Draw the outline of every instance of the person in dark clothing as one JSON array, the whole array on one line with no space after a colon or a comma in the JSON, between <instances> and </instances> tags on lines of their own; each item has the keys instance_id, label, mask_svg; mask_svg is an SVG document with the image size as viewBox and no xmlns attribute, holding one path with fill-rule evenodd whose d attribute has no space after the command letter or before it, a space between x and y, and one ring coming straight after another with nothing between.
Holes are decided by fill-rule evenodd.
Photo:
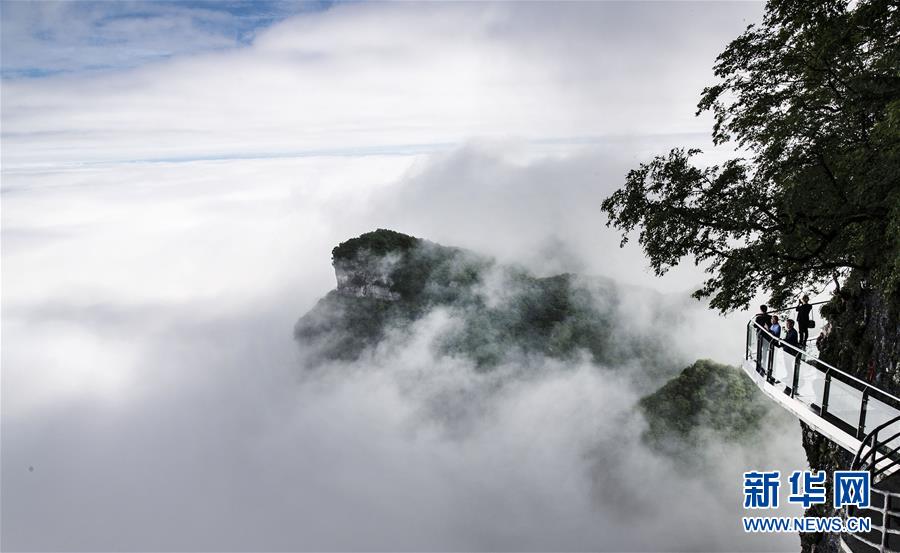
<instances>
[{"instance_id":1,"label":"person in dark clothing","mask_svg":"<svg viewBox=\"0 0 900 553\"><path fill-rule=\"evenodd\" d=\"M799 342L801 347L805 348L808 338L810 323L812 306L809 303L809 295L804 295L801 299L801 303L796 308L797 314L797 321L799 328Z\"/></svg>"},{"instance_id":2,"label":"person in dark clothing","mask_svg":"<svg viewBox=\"0 0 900 553\"><path fill-rule=\"evenodd\" d=\"M760 305L760 313L756 315L755 319L755 323L765 329L768 330L771 325L771 317L768 313L767 305Z\"/></svg>"},{"instance_id":3,"label":"person in dark clothing","mask_svg":"<svg viewBox=\"0 0 900 553\"><path fill-rule=\"evenodd\" d=\"M799 348L799 339L797 330L795 328L795 321L792 319L788 319L786 322L786 335L784 339L785 343L795 348ZM786 351L792 354L797 354L796 350L789 348L785 348L785 352Z\"/></svg>"},{"instance_id":4,"label":"person in dark clothing","mask_svg":"<svg viewBox=\"0 0 900 553\"><path fill-rule=\"evenodd\" d=\"M767 305L760 305L760 313L755 316L754 321L756 328L756 349L755 358L757 361L756 366L757 372L764 375L762 360L766 359L768 354L769 342L766 338L766 334L771 324L771 317L768 313Z\"/></svg>"}]
</instances>

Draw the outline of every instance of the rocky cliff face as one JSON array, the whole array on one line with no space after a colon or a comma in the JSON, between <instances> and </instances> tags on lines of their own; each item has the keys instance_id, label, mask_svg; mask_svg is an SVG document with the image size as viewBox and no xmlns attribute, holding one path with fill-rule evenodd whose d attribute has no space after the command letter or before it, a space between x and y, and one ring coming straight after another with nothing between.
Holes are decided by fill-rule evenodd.
<instances>
[{"instance_id":1,"label":"rocky cliff face","mask_svg":"<svg viewBox=\"0 0 900 553\"><path fill-rule=\"evenodd\" d=\"M392 290L395 283L391 276L395 267L400 260L399 255L389 255L379 258L369 253L360 255L359 258L335 260L334 267L337 284L337 293L346 296L361 298L368 298L391 301L400 300L400 293Z\"/></svg>"},{"instance_id":2,"label":"rocky cliff face","mask_svg":"<svg viewBox=\"0 0 900 553\"><path fill-rule=\"evenodd\" d=\"M886 292L871 285L854 273L829 303L823 307L822 313L828 322L819 341L820 357L825 361L900 397L900 291ZM830 472L836 469L846 469L852 461L852 455L803 424L803 444L811 469ZM802 534L801 539L803 553L838 553L840 549L840 537L835 534ZM826 505L814 507L807 512L811 516L833 516L835 512Z\"/></svg>"},{"instance_id":3,"label":"rocky cliff face","mask_svg":"<svg viewBox=\"0 0 900 553\"><path fill-rule=\"evenodd\" d=\"M849 453L802 422L800 422L802 433L802 443L811 469L832 474L834 470L846 470L852 461L853 455ZM841 539L839 534L815 532L817 533L801 533L801 552L806 553L842 553ZM829 504L813 505L805 511L806 516L821 517L840 516ZM826 482L826 497L831 497L832 491L830 477Z\"/></svg>"},{"instance_id":4,"label":"rocky cliff face","mask_svg":"<svg viewBox=\"0 0 900 553\"><path fill-rule=\"evenodd\" d=\"M820 351L823 359L859 377L900 396L900 289L888 294L854 275L847 281L831 302L823 308L823 314L829 321L820 344Z\"/></svg>"},{"instance_id":5,"label":"rocky cliff face","mask_svg":"<svg viewBox=\"0 0 900 553\"><path fill-rule=\"evenodd\" d=\"M337 293L344 296L392 301L400 300L402 292L410 293L410 290L401 290L402 286L397 277L402 274L416 251L423 248L435 249L439 247L423 240L397 232L384 229L379 229L341 243L332 250L332 260L337 282ZM449 255L450 252L441 252Z\"/></svg>"}]
</instances>

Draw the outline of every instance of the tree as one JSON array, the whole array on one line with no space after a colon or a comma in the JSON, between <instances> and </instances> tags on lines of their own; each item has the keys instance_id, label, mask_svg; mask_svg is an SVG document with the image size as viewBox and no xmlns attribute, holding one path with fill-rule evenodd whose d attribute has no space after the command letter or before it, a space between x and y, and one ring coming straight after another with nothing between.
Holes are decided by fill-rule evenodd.
<instances>
[{"instance_id":1,"label":"tree","mask_svg":"<svg viewBox=\"0 0 900 553\"><path fill-rule=\"evenodd\" d=\"M703 90L696 114L711 112L714 117L713 138L716 145L731 144L745 155L714 166L700 167L694 163L699 150L673 149L629 172L624 186L605 200L601 208L610 217L607 224L623 232L623 246L631 232L639 228L639 242L658 276L689 257L712 275L693 296L711 298L711 305L723 312L745 307L759 291L768 292L773 304L781 305L802 291L839 283L850 273L876 285L888 295L896 295L900 285L900 4L887 0L838 1L769 0L762 24L750 26L717 57L713 70L719 82Z\"/></svg>"}]
</instances>

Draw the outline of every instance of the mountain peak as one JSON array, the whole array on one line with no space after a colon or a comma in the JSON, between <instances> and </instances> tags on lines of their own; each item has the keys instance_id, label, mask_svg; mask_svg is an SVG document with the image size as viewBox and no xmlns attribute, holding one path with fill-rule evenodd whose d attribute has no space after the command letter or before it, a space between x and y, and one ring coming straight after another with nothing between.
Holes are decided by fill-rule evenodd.
<instances>
[{"instance_id":1,"label":"mountain peak","mask_svg":"<svg viewBox=\"0 0 900 553\"><path fill-rule=\"evenodd\" d=\"M585 353L598 362L612 364L624 358L661 356L641 333L622 332L616 324L620 300L618 286L609 281L567 274L538 278L519 266L499 264L494 259L460 248L446 246L390 230L379 229L348 240L333 249L332 261L338 286L297 322L295 336L323 359L355 359L368 348L376 346L387 334L387 330L411 329L416 322L438 308L452 321L435 335L433 348L442 355L470 358L482 370L509 359L542 354L559 359L576 359ZM658 308L660 318L668 315Z\"/></svg>"},{"instance_id":2,"label":"mountain peak","mask_svg":"<svg viewBox=\"0 0 900 553\"><path fill-rule=\"evenodd\" d=\"M342 262L353 261L363 252L376 256L383 256L393 253L403 253L419 245L424 240L392 230L379 228L377 230L365 233L357 237L342 242L332 250L332 261L335 265Z\"/></svg>"}]
</instances>

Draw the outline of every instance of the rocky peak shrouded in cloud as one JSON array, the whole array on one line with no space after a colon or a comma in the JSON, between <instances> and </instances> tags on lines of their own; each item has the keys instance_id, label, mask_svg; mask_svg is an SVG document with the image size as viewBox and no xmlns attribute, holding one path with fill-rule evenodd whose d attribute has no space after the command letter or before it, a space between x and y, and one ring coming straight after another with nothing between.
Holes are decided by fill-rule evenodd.
<instances>
[{"instance_id":1,"label":"rocky peak shrouded in cloud","mask_svg":"<svg viewBox=\"0 0 900 553\"><path fill-rule=\"evenodd\" d=\"M648 373L671 374L674 369L663 344L649 336L653 328L643 331L617 324L628 305L623 304L624 287L609 279L566 274L538 278L520 266L500 264L491 258L462 249L449 247L381 228L346 241L333 249L332 261L338 286L298 321L295 330L296 339L317 350L316 360L355 360L390 335L407 332L416 323L434 312L445 313L449 321L430 340L435 355L469 359L484 371L509 360L538 355L568 361L585 354L592 362L614 367L635 359L643 362ZM678 328L681 312L674 306L665 304L659 294L645 289L641 294L654 298L652 318L665 327Z\"/></svg>"},{"instance_id":2,"label":"rocky peak shrouded in cloud","mask_svg":"<svg viewBox=\"0 0 900 553\"><path fill-rule=\"evenodd\" d=\"M360 297L367 297L392 301L400 299L400 283L395 281L397 271L404 271L400 261L407 261L409 251L420 246L422 240L386 229L379 229L342 243L332 250L332 260L337 281L337 290L339 294Z\"/></svg>"},{"instance_id":3,"label":"rocky peak shrouded in cloud","mask_svg":"<svg viewBox=\"0 0 900 553\"><path fill-rule=\"evenodd\" d=\"M755 431L761 424L784 428L789 422L748 391L735 368L700 360L679 375L686 362L674 351L675 336L691 330L684 305L659 293L605 279L568 273L538 278L524 268L464 249L451 247L381 228L343 242L331 251L338 285L297 322L295 330L304 369L298 378L316 383L316 393L330 393L350 383L364 393L387 381L395 389L407 415L399 426L417 440L434 435L457 456L481 455L471 445L480 440L490 444L490 454L544 463L538 450L572 457L562 465L553 465L553 481L542 484L560 497L558 505L583 504L587 523L603 537L594 542L575 541L581 549L662 550L676 542L686 550L728 550L737 546L725 521L739 512L739 473L747 459L780 460L772 443L758 443ZM671 520L696 518L721 529L722 535L714 538L661 529ZM513 468L503 460L494 474L479 466L479 481L494 480ZM635 312L644 312L653 322L650 326L634 325ZM696 509L671 512L672 503L689 501ZM494 518L511 509L494 503ZM352 416L353 408L329 416L338 419ZM522 449L511 434L535 446ZM575 439L562 443L553 437L558 433ZM721 523L710 523L710 511Z\"/></svg>"}]
</instances>

